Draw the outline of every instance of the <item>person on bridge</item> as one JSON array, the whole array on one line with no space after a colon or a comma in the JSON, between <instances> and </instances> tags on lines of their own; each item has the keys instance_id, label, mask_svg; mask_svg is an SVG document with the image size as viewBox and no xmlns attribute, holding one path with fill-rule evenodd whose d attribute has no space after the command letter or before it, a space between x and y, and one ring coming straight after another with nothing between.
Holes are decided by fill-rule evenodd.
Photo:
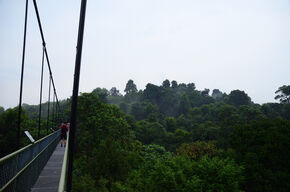
<instances>
[{"instance_id":1,"label":"person on bridge","mask_svg":"<svg viewBox=\"0 0 290 192\"><path fill-rule=\"evenodd\" d=\"M64 144L64 147L66 147L66 141L67 137L68 127L65 123L62 123L60 127L61 131L61 139L60 144L61 142L61 148Z\"/></svg>"}]
</instances>

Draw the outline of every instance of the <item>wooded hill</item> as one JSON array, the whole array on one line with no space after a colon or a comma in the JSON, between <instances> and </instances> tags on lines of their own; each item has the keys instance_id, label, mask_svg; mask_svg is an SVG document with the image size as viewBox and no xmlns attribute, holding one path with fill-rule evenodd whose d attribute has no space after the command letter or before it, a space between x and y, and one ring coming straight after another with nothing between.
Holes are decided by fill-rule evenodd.
<instances>
[{"instance_id":1,"label":"wooded hill","mask_svg":"<svg viewBox=\"0 0 290 192\"><path fill-rule=\"evenodd\" d=\"M89 94L82 94L80 101L80 112L81 116L79 120L79 136L80 140L77 152L79 156L76 166L80 168L75 171L74 190L79 191L89 189L99 191L289 191L289 167L290 121L289 86L282 86L277 91L277 98L281 103L254 104L245 92L240 90L234 90L228 95L215 88L210 95L208 89L202 90L196 90L194 82L187 84L166 80L160 85L147 84L145 90L138 90L133 81L129 80L125 88L124 96L114 87L109 91L103 88L97 88ZM78 179L81 175L83 180ZM85 181L90 181L88 185ZM96 150L87 150L92 148Z\"/></svg>"},{"instance_id":2,"label":"wooded hill","mask_svg":"<svg viewBox=\"0 0 290 192\"><path fill-rule=\"evenodd\" d=\"M276 98L280 103L255 104L245 92L240 90L233 90L228 95L215 88L210 95L210 90L196 90L194 82L187 84L166 80L159 86L148 83L144 90L138 90L133 80L129 80L125 88L125 95L123 95L114 87L109 91L103 88L97 88L90 93L83 93L79 96L78 111L78 119L73 184L73 191L191 191L290 191L289 157L290 131L290 106L289 102L290 92L290 86L282 86L278 89ZM0 113L0 137L1 147L10 144L13 140L13 132L7 132L7 126L13 130L14 109L9 109ZM30 127L32 132L36 127L28 108L23 117L25 122L22 129ZM68 119L70 100L66 100L64 110Z\"/></svg>"}]
</instances>

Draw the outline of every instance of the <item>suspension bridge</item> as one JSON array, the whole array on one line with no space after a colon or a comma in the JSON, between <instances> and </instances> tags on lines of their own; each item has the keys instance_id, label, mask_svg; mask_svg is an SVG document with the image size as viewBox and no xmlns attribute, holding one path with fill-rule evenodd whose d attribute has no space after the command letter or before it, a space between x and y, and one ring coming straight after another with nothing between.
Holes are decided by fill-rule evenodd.
<instances>
[{"instance_id":1,"label":"suspension bridge","mask_svg":"<svg viewBox=\"0 0 290 192\"><path fill-rule=\"evenodd\" d=\"M60 130L56 130L49 134L49 122L55 125L59 125L62 120L59 114L61 110L56 89L56 83L54 80L43 30L39 12L36 0L33 0L33 3L42 42L42 58L41 69L40 92L39 114L38 127L38 140L20 149L20 139L22 102L23 79L24 75L27 22L28 4L30 0L26 0L24 28L24 34L22 58L21 70L20 91L19 100L17 142L18 150L0 159L0 191L22 191L46 192L59 191L71 191L72 184L71 182L72 178L73 160L74 142L76 123L76 112L79 83L83 36L85 19L86 5L86 0L82 0L81 3L77 44L77 50L75 64L74 81L73 88L69 135L67 139L67 147L60 147ZM40 132L41 128L42 108L43 76L45 63L47 64L49 76L48 106L46 132L46 136L42 138ZM51 88L52 90L52 116L50 116L50 106Z\"/></svg>"}]
</instances>

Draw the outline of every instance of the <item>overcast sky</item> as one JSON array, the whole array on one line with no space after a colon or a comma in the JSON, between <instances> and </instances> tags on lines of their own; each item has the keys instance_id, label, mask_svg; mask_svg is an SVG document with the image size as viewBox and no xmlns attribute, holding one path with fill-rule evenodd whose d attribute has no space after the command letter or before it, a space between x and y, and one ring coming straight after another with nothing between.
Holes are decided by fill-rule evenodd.
<instances>
[{"instance_id":1,"label":"overcast sky","mask_svg":"<svg viewBox=\"0 0 290 192\"><path fill-rule=\"evenodd\" d=\"M290 84L290 0L97 0L88 0L87 9L80 86L80 92L89 92L98 87L104 87L108 89L114 86L123 91L128 79L133 79L139 89L144 89L147 83L160 85L164 79L175 80L179 83L195 83L199 90L206 88L212 89L217 88L226 93L236 89L244 90L256 103L274 102L275 92L279 86ZM59 98L64 99L70 97L72 91L80 2L79 0L38 0L38 5L57 91ZM19 95L24 19L25 0L0 0L0 106L13 107L18 104ZM33 6L32 0L29 0L29 11L27 35L27 45L25 63L23 103L34 104L39 104L40 75L42 50L40 35ZM44 85L44 101L48 96L48 75L46 66Z\"/></svg>"}]
</instances>

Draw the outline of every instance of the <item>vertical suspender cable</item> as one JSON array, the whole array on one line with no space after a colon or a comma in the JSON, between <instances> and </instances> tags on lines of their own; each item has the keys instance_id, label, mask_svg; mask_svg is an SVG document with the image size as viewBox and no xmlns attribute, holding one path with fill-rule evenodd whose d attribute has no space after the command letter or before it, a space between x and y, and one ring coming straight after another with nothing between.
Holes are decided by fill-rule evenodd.
<instances>
[{"instance_id":1,"label":"vertical suspender cable","mask_svg":"<svg viewBox=\"0 0 290 192\"><path fill-rule=\"evenodd\" d=\"M52 113L52 128L54 128L55 118L55 94L53 94L53 101L52 106L53 104Z\"/></svg>"},{"instance_id":2,"label":"vertical suspender cable","mask_svg":"<svg viewBox=\"0 0 290 192\"><path fill-rule=\"evenodd\" d=\"M68 159L68 168L67 187L67 191L70 192L72 188L72 179L73 161L74 141L75 137L76 125L76 120L77 102L79 86L79 82L81 63L82 50L83 40L84 26L85 22L86 4L87 0L82 0L81 5L78 34L77 46L77 50L75 64L74 81L73 88L72 103L70 125L69 138Z\"/></svg>"},{"instance_id":3,"label":"vertical suspender cable","mask_svg":"<svg viewBox=\"0 0 290 192\"><path fill-rule=\"evenodd\" d=\"M55 103L55 107L54 118L54 126L56 126L57 122L57 104ZM55 96L55 101L56 103L56 98Z\"/></svg>"},{"instance_id":4,"label":"vertical suspender cable","mask_svg":"<svg viewBox=\"0 0 290 192\"><path fill-rule=\"evenodd\" d=\"M59 113L58 109L59 111L57 104L56 107L56 128L58 124L58 118Z\"/></svg>"},{"instance_id":5,"label":"vertical suspender cable","mask_svg":"<svg viewBox=\"0 0 290 192\"><path fill-rule=\"evenodd\" d=\"M18 116L18 122L17 139L17 148L19 148L20 144L20 135L21 119L21 115L22 97L23 81L24 65L25 57L26 39L27 20L28 6L28 0L26 0L25 16L24 31L23 49L22 58L22 63L21 74L20 91L19 103Z\"/></svg>"},{"instance_id":6,"label":"vertical suspender cable","mask_svg":"<svg viewBox=\"0 0 290 192\"><path fill-rule=\"evenodd\" d=\"M49 76L49 89L48 104L48 108L47 117L47 121L46 134L48 134L49 121L50 109L50 98L51 84L51 76Z\"/></svg>"},{"instance_id":7,"label":"vertical suspender cable","mask_svg":"<svg viewBox=\"0 0 290 192\"><path fill-rule=\"evenodd\" d=\"M41 74L41 78L40 93L40 99L39 110L39 114L38 129L38 139L40 139L40 134L41 120L41 116L42 110L41 112L42 108L42 95L43 81L43 77L44 61L44 49L45 49L43 45L42 63Z\"/></svg>"},{"instance_id":8,"label":"vertical suspender cable","mask_svg":"<svg viewBox=\"0 0 290 192\"><path fill-rule=\"evenodd\" d=\"M59 122L59 109L57 105L56 106L56 128L58 126Z\"/></svg>"},{"instance_id":9,"label":"vertical suspender cable","mask_svg":"<svg viewBox=\"0 0 290 192\"><path fill-rule=\"evenodd\" d=\"M58 118L58 126L60 123L60 108L58 106L57 120Z\"/></svg>"}]
</instances>

